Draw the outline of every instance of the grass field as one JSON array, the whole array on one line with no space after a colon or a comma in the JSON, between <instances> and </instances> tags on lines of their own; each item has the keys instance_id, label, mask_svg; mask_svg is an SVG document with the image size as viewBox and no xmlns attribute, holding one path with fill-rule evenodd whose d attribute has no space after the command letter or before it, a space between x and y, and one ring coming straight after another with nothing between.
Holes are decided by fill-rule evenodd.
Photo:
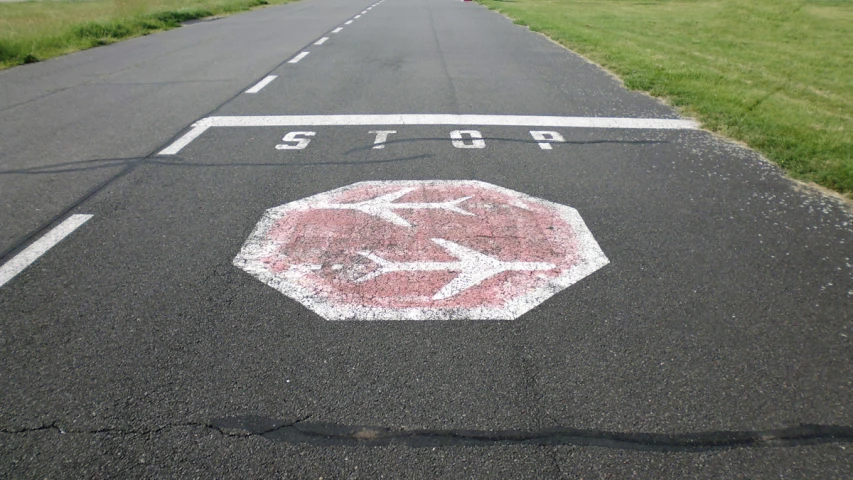
<instances>
[{"instance_id":1,"label":"grass field","mask_svg":"<svg viewBox=\"0 0 853 480\"><path fill-rule=\"evenodd\" d=\"M662 97L688 115L698 117L707 128L751 145L787 170L793 177L815 182L853 198L853 0L477 0L489 7L497 10L602 65L620 76L628 87Z\"/></svg>"},{"instance_id":2,"label":"grass field","mask_svg":"<svg viewBox=\"0 0 853 480\"><path fill-rule=\"evenodd\" d=\"M122 39L176 27L183 21L245 10L261 5L287 3L294 0L45 0L8 3L0 3L0 68L33 62L84 49L115 42Z\"/></svg>"}]
</instances>

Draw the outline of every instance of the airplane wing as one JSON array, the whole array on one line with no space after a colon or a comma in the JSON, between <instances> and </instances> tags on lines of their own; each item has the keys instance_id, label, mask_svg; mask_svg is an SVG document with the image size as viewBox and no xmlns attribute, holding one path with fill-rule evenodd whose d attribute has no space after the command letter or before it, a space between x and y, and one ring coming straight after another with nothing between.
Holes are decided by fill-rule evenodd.
<instances>
[{"instance_id":1,"label":"airplane wing","mask_svg":"<svg viewBox=\"0 0 853 480\"><path fill-rule=\"evenodd\" d=\"M458 276L444 286L433 297L434 301L449 298L479 284L489 278L504 271L499 260L466 247L444 239L433 238L432 241L440 246L457 259L463 265Z\"/></svg>"},{"instance_id":2,"label":"airplane wing","mask_svg":"<svg viewBox=\"0 0 853 480\"><path fill-rule=\"evenodd\" d=\"M380 204L391 203L416 189L413 187L408 188L404 188L400 190L367 200L359 203L370 205L368 204Z\"/></svg>"},{"instance_id":3,"label":"airplane wing","mask_svg":"<svg viewBox=\"0 0 853 480\"><path fill-rule=\"evenodd\" d=\"M365 206L356 208L359 210L370 215L375 216L399 226L409 227L412 225L406 220L397 214L392 210L388 208L383 208L379 206L365 205Z\"/></svg>"},{"instance_id":4,"label":"airplane wing","mask_svg":"<svg viewBox=\"0 0 853 480\"><path fill-rule=\"evenodd\" d=\"M494 258L450 241L444 239L432 238L431 240L440 246L453 256L463 263L470 263L473 268L483 268L496 267L501 264L500 260Z\"/></svg>"}]
</instances>

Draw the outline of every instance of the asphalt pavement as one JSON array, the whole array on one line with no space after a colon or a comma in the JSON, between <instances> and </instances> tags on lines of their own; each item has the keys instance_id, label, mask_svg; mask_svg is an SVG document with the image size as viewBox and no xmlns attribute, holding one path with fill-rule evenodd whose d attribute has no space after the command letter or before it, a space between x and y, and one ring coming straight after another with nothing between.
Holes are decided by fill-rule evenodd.
<instances>
[{"instance_id":1,"label":"asphalt pavement","mask_svg":"<svg viewBox=\"0 0 853 480\"><path fill-rule=\"evenodd\" d=\"M454 0L307 0L232 16L0 72L0 368L0 477L253 478L853 478L853 213L843 201L791 181L758 154L703 130L656 99L628 90L597 66L478 4ZM263 233L290 247L258 255L253 239ZM485 307L514 312L511 320L471 320ZM548 295L528 295L516 311L506 306L535 286ZM246 267L249 256L274 273L267 277ZM466 274L468 256L481 272ZM486 198L503 198L512 210Z\"/></svg>"}]
</instances>

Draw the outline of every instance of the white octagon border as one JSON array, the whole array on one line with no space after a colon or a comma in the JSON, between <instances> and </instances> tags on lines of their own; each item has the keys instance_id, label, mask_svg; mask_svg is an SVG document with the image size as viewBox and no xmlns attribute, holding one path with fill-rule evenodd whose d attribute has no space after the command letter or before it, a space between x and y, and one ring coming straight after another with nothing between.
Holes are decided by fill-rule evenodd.
<instances>
[{"instance_id":1,"label":"white octagon border","mask_svg":"<svg viewBox=\"0 0 853 480\"><path fill-rule=\"evenodd\" d=\"M514 320L556 294L608 264L608 260L578 212L573 208L481 181L467 180L409 180L405 181L365 181L317 194L267 210L233 261L234 265L330 321L355 320L360 321L383 320ZM269 229L281 218L290 212L312 209L311 204L318 202L332 203L335 197L349 190L369 186L386 186L391 185L401 187L438 186L477 187L495 190L523 202L533 202L546 206L571 225L579 246L579 262L542 286L524 295L511 299L501 307L451 308L390 308L336 304L316 295L313 291L290 281L287 272L276 274L270 273L261 259L278 249L276 243L264 239Z\"/></svg>"}]
</instances>

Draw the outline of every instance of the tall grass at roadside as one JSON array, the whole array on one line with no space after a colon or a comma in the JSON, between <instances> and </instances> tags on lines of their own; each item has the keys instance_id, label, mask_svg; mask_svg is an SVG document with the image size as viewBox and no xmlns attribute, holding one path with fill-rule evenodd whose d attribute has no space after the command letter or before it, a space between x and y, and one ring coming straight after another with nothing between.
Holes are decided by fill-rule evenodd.
<instances>
[{"instance_id":1,"label":"tall grass at roadside","mask_svg":"<svg viewBox=\"0 0 853 480\"><path fill-rule=\"evenodd\" d=\"M853 0L477 0L482 3L559 42L613 71L623 79L627 87L664 98L687 114L697 116L707 128L742 141L765 154L797 178L818 183L853 198Z\"/></svg>"},{"instance_id":2,"label":"tall grass at roadside","mask_svg":"<svg viewBox=\"0 0 853 480\"><path fill-rule=\"evenodd\" d=\"M286 3L293 0L47 0L9 3L0 3L0 68L38 61L75 51L115 42L122 39L176 27L189 20L246 10L262 5Z\"/></svg>"}]
</instances>

